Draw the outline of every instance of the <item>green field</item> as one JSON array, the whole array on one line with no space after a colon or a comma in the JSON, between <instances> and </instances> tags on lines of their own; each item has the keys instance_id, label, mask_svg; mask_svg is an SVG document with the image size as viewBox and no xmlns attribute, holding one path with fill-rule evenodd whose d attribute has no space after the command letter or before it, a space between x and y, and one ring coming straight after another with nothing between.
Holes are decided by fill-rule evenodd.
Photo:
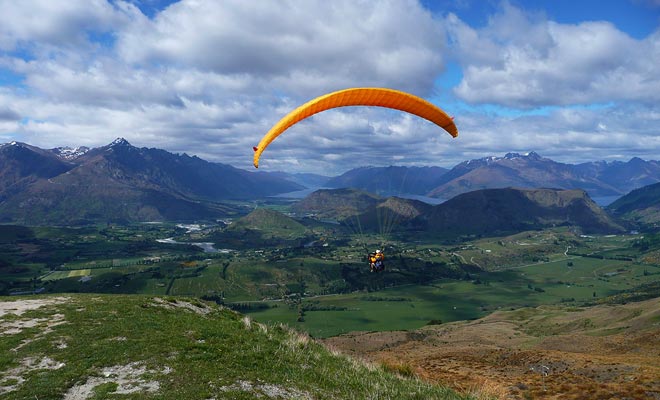
<instances>
[{"instance_id":1,"label":"green field","mask_svg":"<svg viewBox=\"0 0 660 400\"><path fill-rule=\"evenodd\" d=\"M429 323L446 322L478 318L496 310L562 303L579 304L594 302L623 290L631 289L641 284L657 281L660 275L643 275L649 268L660 274L660 266L633 265L620 261L577 257L571 259L573 266L569 268L565 260L527 266L500 272L474 274L474 281L438 280L426 285L411 285L384 289L378 292L325 296L305 299L299 304L287 304L283 302L269 302L270 308L263 310L245 311L259 321L284 322L319 337L324 337L352 331L367 331L418 328ZM322 311L304 311L303 321L298 321L301 309L305 309L307 305Z\"/></svg>"},{"instance_id":2,"label":"green field","mask_svg":"<svg viewBox=\"0 0 660 400\"><path fill-rule=\"evenodd\" d=\"M62 271L55 271L48 274L40 278L43 281L50 281L63 279L70 278L81 277L90 275L92 270L88 269L78 269L80 270Z\"/></svg>"},{"instance_id":3,"label":"green field","mask_svg":"<svg viewBox=\"0 0 660 400\"><path fill-rule=\"evenodd\" d=\"M482 238L457 244L449 244L430 239L413 241L367 235L351 236L334 226L316 225L307 221L308 228L319 235L314 241L305 236L305 245L248 247L244 244L230 252L205 253L197 246L159 243L155 240L172 236L179 242L207 242L218 236L219 226L191 231L177 226L147 225L77 229L6 227L0 234L0 289L4 294L38 292L56 293L75 292L194 296L226 304L261 321L283 322L317 336L329 336L356 330L414 329L427 324L478 318L497 310L558 303L577 304L593 303L660 279L660 241L649 235L581 236L565 228L521 233L504 237ZM370 275L365 259L367 249L382 245L387 255L387 271ZM221 241L215 248L224 248Z\"/></svg>"}]
</instances>

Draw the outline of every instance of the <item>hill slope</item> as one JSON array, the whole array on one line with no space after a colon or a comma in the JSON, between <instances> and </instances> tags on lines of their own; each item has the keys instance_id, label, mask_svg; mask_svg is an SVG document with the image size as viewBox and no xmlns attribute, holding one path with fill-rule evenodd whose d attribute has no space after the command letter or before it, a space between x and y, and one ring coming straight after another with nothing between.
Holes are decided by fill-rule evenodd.
<instances>
[{"instance_id":1,"label":"hill slope","mask_svg":"<svg viewBox=\"0 0 660 400\"><path fill-rule=\"evenodd\" d=\"M239 219L230 225L227 229L229 231L259 231L264 235L269 237L292 238L298 238L303 236L307 229L301 224L295 220L275 210L264 208L258 208L249 214Z\"/></svg>"},{"instance_id":2,"label":"hill slope","mask_svg":"<svg viewBox=\"0 0 660 400\"><path fill-rule=\"evenodd\" d=\"M408 199L404 199L396 197L389 197L367 209L358 216L360 226L366 231L374 231L386 235L401 229L412 220L416 218L422 218L433 210L433 206L417 200ZM345 222L356 224L351 219Z\"/></svg>"},{"instance_id":3,"label":"hill slope","mask_svg":"<svg viewBox=\"0 0 660 400\"><path fill-rule=\"evenodd\" d=\"M392 197L385 199L353 189L336 189L316 191L295 205L294 210L299 213L311 213L322 218L331 218L355 225L359 222L360 230L387 233L396 231L409 230L445 235L468 234L485 235L525 231L556 226L574 226L591 233L604 233L621 232L626 230L610 217L581 190L534 189L504 188L479 190L459 195L444 203L434 206L419 201Z\"/></svg>"},{"instance_id":4,"label":"hill slope","mask_svg":"<svg viewBox=\"0 0 660 400\"><path fill-rule=\"evenodd\" d=\"M529 189L506 188L479 190L459 195L446 202L434 207L432 211L419 217L413 222L417 229L446 234L492 234L500 232L515 232L563 225L580 227L584 232L601 233L621 232L625 229L614 221L581 190Z\"/></svg>"},{"instance_id":5,"label":"hill slope","mask_svg":"<svg viewBox=\"0 0 660 400\"><path fill-rule=\"evenodd\" d=\"M309 233L306 227L297 221L275 210L264 208L258 208L247 215L235 221L225 229L212 234L211 239L221 247L238 248L270 247L271 246L290 246L295 247L303 245L306 237Z\"/></svg>"},{"instance_id":6,"label":"hill slope","mask_svg":"<svg viewBox=\"0 0 660 400\"><path fill-rule=\"evenodd\" d=\"M405 199L394 197L382 198L367 192L355 189L323 189L314 192L291 207L298 214L310 214L322 219L332 219L342 223L356 233L373 232L378 232L382 234L388 234L397 229L411 220L432 210L432 206L417 200Z\"/></svg>"},{"instance_id":7,"label":"hill slope","mask_svg":"<svg viewBox=\"0 0 660 400\"><path fill-rule=\"evenodd\" d=\"M660 182L634 190L611 204L606 208L611 212L624 218L638 223L647 224L655 224L660 222Z\"/></svg>"},{"instance_id":8,"label":"hill slope","mask_svg":"<svg viewBox=\"0 0 660 400\"><path fill-rule=\"evenodd\" d=\"M484 386L502 398L585 399L654 399L660 398L660 366L657 361L660 356L660 298L622 305L602 305L590 307L546 306L508 311L499 311L481 319L430 326L414 331L398 332L354 333L327 339L327 343L344 351L374 360L415 366L421 375L429 380L446 382L457 388Z\"/></svg>"},{"instance_id":9,"label":"hill slope","mask_svg":"<svg viewBox=\"0 0 660 400\"><path fill-rule=\"evenodd\" d=\"M340 220L349 217L365 212L379 203L383 199L370 193L355 189L321 189L312 193L302 200L293 205L292 208L296 213L303 214L313 214L320 218L324 218Z\"/></svg>"},{"instance_id":10,"label":"hill slope","mask_svg":"<svg viewBox=\"0 0 660 400\"><path fill-rule=\"evenodd\" d=\"M67 295L68 296L0 299L0 395L4 399L56 399L74 400L124 397L170 399L352 399L356 398L437 399L453 399L462 398L446 389L395 376L381 368L369 366L332 353L311 339L281 326L261 325L231 311L196 300L139 296Z\"/></svg>"}]
</instances>

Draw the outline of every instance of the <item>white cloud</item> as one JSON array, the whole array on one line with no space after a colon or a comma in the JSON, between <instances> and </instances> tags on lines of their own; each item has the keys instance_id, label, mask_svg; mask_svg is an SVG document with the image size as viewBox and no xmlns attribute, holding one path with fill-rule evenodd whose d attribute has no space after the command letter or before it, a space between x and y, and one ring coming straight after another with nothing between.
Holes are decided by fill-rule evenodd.
<instances>
[{"instance_id":1,"label":"white cloud","mask_svg":"<svg viewBox=\"0 0 660 400\"><path fill-rule=\"evenodd\" d=\"M135 19L130 27L119 34L118 51L127 62L142 65L161 63L221 74L226 76L247 75L269 87L276 86L279 90L307 97L349 85L368 86L390 86L423 94L428 93L433 81L442 70L443 33L431 14L414 1L358 2L352 1L259 2L231 1L184 1L168 7L153 20L143 18Z\"/></svg>"},{"instance_id":2,"label":"white cloud","mask_svg":"<svg viewBox=\"0 0 660 400\"><path fill-rule=\"evenodd\" d=\"M509 152L525 152L533 150L544 156L561 162L572 163L600 160L627 159L637 156L647 159L658 159L657 150L660 144L657 128L660 122L660 114L653 106L630 106L593 109L559 108L547 115L520 116L516 118L477 114L467 114L460 117L461 134L455 144L457 153L467 158L478 158L488 154L499 155Z\"/></svg>"},{"instance_id":3,"label":"white cloud","mask_svg":"<svg viewBox=\"0 0 660 400\"><path fill-rule=\"evenodd\" d=\"M99 32L106 32L120 25L125 22L125 17L120 9L127 10L132 8L128 5L118 1L119 9L104 0L72 0L62 1L40 0L0 0L0 50L12 50L19 46L26 44L34 49L38 47L51 46L57 48L72 46L85 46L89 44L87 35L90 31Z\"/></svg>"},{"instance_id":4,"label":"white cloud","mask_svg":"<svg viewBox=\"0 0 660 400\"><path fill-rule=\"evenodd\" d=\"M501 13L490 19L486 27L476 29L469 26L452 14L446 19L448 31L463 69L463 81L454 89L457 96L471 103L490 103L525 109L548 105L566 105L629 100L653 103L660 101L660 70L655 66L660 65L660 30L641 41L634 39L607 22L585 22L575 25L561 24L547 20L538 15L527 15L517 8L505 3Z\"/></svg>"}]
</instances>

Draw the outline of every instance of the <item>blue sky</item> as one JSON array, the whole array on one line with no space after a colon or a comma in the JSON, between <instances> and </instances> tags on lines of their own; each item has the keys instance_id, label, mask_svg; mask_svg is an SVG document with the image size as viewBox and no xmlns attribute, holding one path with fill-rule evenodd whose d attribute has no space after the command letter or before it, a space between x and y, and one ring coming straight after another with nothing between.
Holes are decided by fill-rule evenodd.
<instances>
[{"instance_id":1,"label":"blue sky","mask_svg":"<svg viewBox=\"0 0 660 400\"><path fill-rule=\"evenodd\" d=\"M608 21L613 24L619 29L639 39L647 36L658 28L658 22L660 1L610 0L605 1L597 0L516 0L508 2L513 6L525 10L530 13L545 14L545 17L553 21L564 24L576 24L586 21ZM489 0L479 1L462 1L450 0L436 1L431 0L422 2L423 6L441 15L447 12L453 12L474 27L480 27L485 26L491 16L501 10L502 2Z\"/></svg>"},{"instance_id":2,"label":"blue sky","mask_svg":"<svg viewBox=\"0 0 660 400\"><path fill-rule=\"evenodd\" d=\"M252 148L266 131L291 109L321 94L353 86L390 87L423 96L454 116L461 135L454 140L426 121L403 113L368 107L343 108L319 114L289 129L264 152L261 163L262 170L336 174L360 165L435 165L450 167L466 159L532 151L561 162L574 163L599 160L660 159L660 0L547 0L363 1L243 1L73 0L65 2L0 0L0 142L20 141L42 147L104 145L121 136L137 146L156 147L248 169L251 165Z\"/></svg>"}]
</instances>

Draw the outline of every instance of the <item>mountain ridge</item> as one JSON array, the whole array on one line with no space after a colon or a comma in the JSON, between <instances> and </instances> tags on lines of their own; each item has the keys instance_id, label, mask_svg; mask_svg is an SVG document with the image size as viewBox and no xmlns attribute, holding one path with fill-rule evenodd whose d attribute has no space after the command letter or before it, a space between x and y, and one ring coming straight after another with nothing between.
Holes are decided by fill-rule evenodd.
<instances>
[{"instance_id":1,"label":"mountain ridge","mask_svg":"<svg viewBox=\"0 0 660 400\"><path fill-rule=\"evenodd\" d=\"M515 187L526 188L538 188L545 187L565 189L583 189L593 198L601 198L604 202L613 197L619 197L637 188L660 181L660 162L652 160L647 162L635 156L626 162L620 161L596 161L577 164L569 164L558 162L532 151L527 153L507 153L503 156L490 156L463 161L450 169L435 167L358 167L345 172L339 176L330 179L325 186L331 188L355 188L386 196L401 196L405 194L422 195L427 197L447 200L457 195L479 189Z\"/></svg>"},{"instance_id":2,"label":"mountain ridge","mask_svg":"<svg viewBox=\"0 0 660 400\"><path fill-rule=\"evenodd\" d=\"M561 163L541 156L533 151L526 154L508 153L503 157L487 157L475 160L464 161L453 168L444 176L440 185L429 192L428 196L448 199L460 194L479 189L486 189L512 187L529 188L547 187L565 189L582 189L594 196L611 196L624 194L628 188L616 188L600 175L595 172L603 170L599 168L591 174L587 173L589 170L584 163L582 168L578 168L574 165ZM660 182L660 168L656 177Z\"/></svg>"},{"instance_id":3,"label":"mountain ridge","mask_svg":"<svg viewBox=\"0 0 660 400\"><path fill-rule=\"evenodd\" d=\"M162 220L178 220L182 221L220 218L232 212L230 206L218 204L226 200L257 198L301 189L302 186L283 179L250 172L227 165L205 161L195 156L173 154L164 150L134 147L125 139L119 138L107 145L82 152L73 159L64 157L59 153L19 143L0 146L0 191L0 212L3 222L17 222L27 224L72 224L114 221L128 222Z\"/></svg>"},{"instance_id":4,"label":"mountain ridge","mask_svg":"<svg viewBox=\"0 0 660 400\"><path fill-rule=\"evenodd\" d=\"M438 185L444 175L449 171L445 168L433 166L421 167L406 167L400 166L378 167L372 167L368 166L350 170L336 177L329 179L325 184L326 187L333 188L356 188L380 195L385 196L394 196L402 194L407 194L424 195Z\"/></svg>"}]
</instances>

